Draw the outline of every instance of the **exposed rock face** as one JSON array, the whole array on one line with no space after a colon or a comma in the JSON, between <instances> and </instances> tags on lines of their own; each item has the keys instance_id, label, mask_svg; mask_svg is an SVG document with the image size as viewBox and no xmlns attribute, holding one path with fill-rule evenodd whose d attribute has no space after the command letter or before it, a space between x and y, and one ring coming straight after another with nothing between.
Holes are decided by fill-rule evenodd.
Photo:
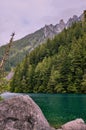
<instances>
[{"instance_id":1,"label":"exposed rock face","mask_svg":"<svg viewBox=\"0 0 86 130\"><path fill-rule=\"evenodd\" d=\"M86 130L86 125L82 119L76 119L76 120L68 122L68 123L65 124L61 127L62 128L57 130Z\"/></svg>"},{"instance_id":2,"label":"exposed rock face","mask_svg":"<svg viewBox=\"0 0 86 130\"><path fill-rule=\"evenodd\" d=\"M51 25L45 25L45 27L43 29L44 37L48 39L48 38L52 38L51 39L55 36L56 32L55 33L54 25L50 24Z\"/></svg>"},{"instance_id":3,"label":"exposed rock face","mask_svg":"<svg viewBox=\"0 0 86 130\"><path fill-rule=\"evenodd\" d=\"M66 24L66 28L71 27L73 23L80 21L82 20L77 16L75 15L71 18L69 18L68 22Z\"/></svg>"},{"instance_id":4,"label":"exposed rock face","mask_svg":"<svg viewBox=\"0 0 86 130\"><path fill-rule=\"evenodd\" d=\"M17 96L15 97L14 97L10 99L8 99L4 101L0 102L0 130L52 130L52 129L49 125L47 121L42 113L40 109L33 101L29 96Z\"/></svg>"},{"instance_id":5,"label":"exposed rock face","mask_svg":"<svg viewBox=\"0 0 86 130\"><path fill-rule=\"evenodd\" d=\"M49 24L51 25L44 25L46 26L42 28L44 35L45 38L49 38L52 39L55 35L60 33L65 27L66 29L72 26L74 22L75 23L76 23L82 20L82 14L79 18L77 15L75 15L71 18L69 18L69 19L66 24L62 18L59 23L55 25Z\"/></svg>"},{"instance_id":6,"label":"exposed rock face","mask_svg":"<svg viewBox=\"0 0 86 130\"><path fill-rule=\"evenodd\" d=\"M45 25L45 27L43 29L44 34L45 38L47 38L48 40L48 38L52 39L55 35L61 32L66 26L66 25L63 20L64 19L60 20L59 24L54 25L50 24L51 25Z\"/></svg>"}]
</instances>

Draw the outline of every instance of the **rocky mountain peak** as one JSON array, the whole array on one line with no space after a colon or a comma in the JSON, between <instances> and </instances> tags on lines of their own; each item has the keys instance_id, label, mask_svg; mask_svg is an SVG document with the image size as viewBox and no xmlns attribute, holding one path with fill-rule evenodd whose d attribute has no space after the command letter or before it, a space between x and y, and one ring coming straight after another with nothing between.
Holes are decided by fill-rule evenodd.
<instances>
[{"instance_id":1,"label":"rocky mountain peak","mask_svg":"<svg viewBox=\"0 0 86 130\"><path fill-rule=\"evenodd\" d=\"M81 20L77 15L73 15L73 17L71 19L70 17L66 24L66 28L71 27L73 23L77 22Z\"/></svg>"},{"instance_id":2,"label":"rocky mountain peak","mask_svg":"<svg viewBox=\"0 0 86 130\"><path fill-rule=\"evenodd\" d=\"M64 29L66 25L63 19L61 19L59 23L59 26L62 31Z\"/></svg>"},{"instance_id":3,"label":"rocky mountain peak","mask_svg":"<svg viewBox=\"0 0 86 130\"><path fill-rule=\"evenodd\" d=\"M64 25L65 25L65 23L63 19L61 19L59 23L59 24Z\"/></svg>"},{"instance_id":4,"label":"rocky mountain peak","mask_svg":"<svg viewBox=\"0 0 86 130\"><path fill-rule=\"evenodd\" d=\"M78 15L74 15L72 16L74 17L70 18L69 19L66 24L63 19L60 20L58 24L54 25L50 24L51 25L45 25L45 27L43 29L45 39L46 38L48 38L52 39L55 35L59 33L65 28L71 27L74 22L77 22L81 20L81 17L76 16Z\"/></svg>"},{"instance_id":5,"label":"rocky mountain peak","mask_svg":"<svg viewBox=\"0 0 86 130\"><path fill-rule=\"evenodd\" d=\"M54 25L50 24L51 25L45 25L45 27L43 29L45 38L52 38L53 37L55 32L54 29Z\"/></svg>"},{"instance_id":6,"label":"rocky mountain peak","mask_svg":"<svg viewBox=\"0 0 86 130\"><path fill-rule=\"evenodd\" d=\"M78 16L77 15L73 15L73 20L76 21L78 20Z\"/></svg>"}]
</instances>

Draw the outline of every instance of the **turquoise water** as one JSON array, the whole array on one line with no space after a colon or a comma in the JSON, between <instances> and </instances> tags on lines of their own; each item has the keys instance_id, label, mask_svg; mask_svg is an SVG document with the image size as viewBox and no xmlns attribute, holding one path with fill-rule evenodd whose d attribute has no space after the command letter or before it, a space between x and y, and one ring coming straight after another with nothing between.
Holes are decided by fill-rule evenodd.
<instances>
[{"instance_id":1,"label":"turquoise water","mask_svg":"<svg viewBox=\"0 0 86 130\"><path fill-rule=\"evenodd\" d=\"M45 116L51 125L55 126L59 126L69 121L73 120L77 118L83 118L86 123L86 95L84 94L26 94L30 96L31 96L34 101L38 104ZM14 96L17 94L9 93L5 93L1 95L1 96L5 98L9 98Z\"/></svg>"},{"instance_id":2,"label":"turquoise water","mask_svg":"<svg viewBox=\"0 0 86 130\"><path fill-rule=\"evenodd\" d=\"M71 120L78 118L83 118L86 122L86 95L82 94L84 95L80 94L81 95L77 94L29 94L35 102L39 105L45 116L51 125L55 125L53 126L57 125L57 126L65 123Z\"/></svg>"}]
</instances>

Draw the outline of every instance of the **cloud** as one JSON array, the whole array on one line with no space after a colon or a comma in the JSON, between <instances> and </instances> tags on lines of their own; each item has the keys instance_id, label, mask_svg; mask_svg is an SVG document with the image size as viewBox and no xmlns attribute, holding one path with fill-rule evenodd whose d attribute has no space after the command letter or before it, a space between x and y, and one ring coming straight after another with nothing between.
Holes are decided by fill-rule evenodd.
<instances>
[{"instance_id":1,"label":"cloud","mask_svg":"<svg viewBox=\"0 0 86 130\"><path fill-rule=\"evenodd\" d=\"M14 30L16 34L15 39L15 40L20 38L39 29L45 25L46 24L55 24L59 22L59 20L63 18L63 19L67 21L67 20L70 16L71 18L73 14L77 14L80 15L85 8L86 2L86 1L76 0L77 1L73 0L72 1L70 0L2 0L1 2L0 3L0 44L3 44L8 42L10 37L10 35Z\"/></svg>"}]
</instances>

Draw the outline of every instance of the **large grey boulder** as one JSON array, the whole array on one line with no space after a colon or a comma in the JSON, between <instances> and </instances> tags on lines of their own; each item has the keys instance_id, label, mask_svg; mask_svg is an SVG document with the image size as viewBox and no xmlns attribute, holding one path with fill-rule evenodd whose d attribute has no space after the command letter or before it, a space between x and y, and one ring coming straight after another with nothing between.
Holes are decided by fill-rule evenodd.
<instances>
[{"instance_id":1,"label":"large grey boulder","mask_svg":"<svg viewBox=\"0 0 86 130\"><path fill-rule=\"evenodd\" d=\"M17 96L15 97L14 97L10 99L5 100L1 102L0 103L0 130L51 130L54 129L50 127L47 121L42 113L40 109L32 99L28 96Z\"/></svg>"},{"instance_id":2,"label":"large grey boulder","mask_svg":"<svg viewBox=\"0 0 86 130\"><path fill-rule=\"evenodd\" d=\"M55 130L55 129L50 127L49 124L42 113L42 111L40 109L32 99L28 96L23 96L19 95L21 96L16 96L9 99L5 100L1 102L0 103L0 130ZM62 125L60 129L56 129L59 130L86 130L86 126L85 122L81 119L77 119L73 121L71 121L69 122L63 125Z\"/></svg>"},{"instance_id":3,"label":"large grey boulder","mask_svg":"<svg viewBox=\"0 0 86 130\"><path fill-rule=\"evenodd\" d=\"M78 119L71 121L67 123L60 127L62 128L57 130L86 130L86 126L85 122L81 119Z\"/></svg>"}]
</instances>

